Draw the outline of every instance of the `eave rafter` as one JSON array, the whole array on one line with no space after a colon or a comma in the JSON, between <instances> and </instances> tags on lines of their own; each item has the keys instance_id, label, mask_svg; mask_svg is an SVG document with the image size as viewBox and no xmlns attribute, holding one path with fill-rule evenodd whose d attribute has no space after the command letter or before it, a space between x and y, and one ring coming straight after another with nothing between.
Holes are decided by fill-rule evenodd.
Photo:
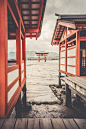
<instances>
[{"instance_id":1,"label":"eave rafter","mask_svg":"<svg viewBox=\"0 0 86 129\"><path fill-rule=\"evenodd\" d=\"M38 29L40 32L39 28L40 28L41 19L42 15L43 5L44 0L41 0L40 7L39 19L38 24ZM39 33L38 31L36 35L36 41L38 37L38 33Z\"/></svg>"},{"instance_id":2,"label":"eave rafter","mask_svg":"<svg viewBox=\"0 0 86 129\"><path fill-rule=\"evenodd\" d=\"M14 0L15 5L18 13L19 18L20 18L23 30L24 34L25 33L25 29L23 21L20 13L18 5L16 0Z\"/></svg>"}]
</instances>

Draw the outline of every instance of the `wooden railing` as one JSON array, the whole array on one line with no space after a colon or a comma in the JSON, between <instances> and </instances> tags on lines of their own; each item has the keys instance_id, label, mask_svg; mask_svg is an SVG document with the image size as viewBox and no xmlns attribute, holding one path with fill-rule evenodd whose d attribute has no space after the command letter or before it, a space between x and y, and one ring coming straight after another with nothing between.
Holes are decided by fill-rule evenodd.
<instances>
[{"instance_id":1,"label":"wooden railing","mask_svg":"<svg viewBox=\"0 0 86 129\"><path fill-rule=\"evenodd\" d=\"M6 114L8 117L12 109L15 105L17 101L23 87L25 83L26 79L24 76L24 71L25 73L24 66L24 60L22 60L21 63L21 67L22 67L22 63L23 65L23 69L21 68L21 76L23 75L22 79L21 80L21 86L19 86L19 78L20 80L19 73L19 65L16 64L16 65L8 67L7 70L8 75L8 79L7 94L7 99L8 97L7 106L7 114ZM12 81L8 81L11 80L11 76L12 77Z\"/></svg>"}]
</instances>

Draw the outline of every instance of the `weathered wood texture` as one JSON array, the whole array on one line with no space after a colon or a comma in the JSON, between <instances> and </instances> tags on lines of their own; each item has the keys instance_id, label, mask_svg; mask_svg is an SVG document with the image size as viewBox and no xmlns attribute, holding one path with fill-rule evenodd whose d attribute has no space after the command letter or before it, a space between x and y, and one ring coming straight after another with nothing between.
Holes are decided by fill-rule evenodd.
<instances>
[{"instance_id":1,"label":"weathered wood texture","mask_svg":"<svg viewBox=\"0 0 86 129\"><path fill-rule=\"evenodd\" d=\"M61 79L64 81L65 81L66 84L69 85L69 89L73 90L76 94L86 101L86 77L66 77Z\"/></svg>"},{"instance_id":2,"label":"weathered wood texture","mask_svg":"<svg viewBox=\"0 0 86 129\"><path fill-rule=\"evenodd\" d=\"M55 118L49 119L51 118L31 118L33 119L29 118L31 119L27 118L23 118L19 119L4 119L6 120L0 119L0 129L86 129L86 119L67 119Z\"/></svg>"}]
</instances>

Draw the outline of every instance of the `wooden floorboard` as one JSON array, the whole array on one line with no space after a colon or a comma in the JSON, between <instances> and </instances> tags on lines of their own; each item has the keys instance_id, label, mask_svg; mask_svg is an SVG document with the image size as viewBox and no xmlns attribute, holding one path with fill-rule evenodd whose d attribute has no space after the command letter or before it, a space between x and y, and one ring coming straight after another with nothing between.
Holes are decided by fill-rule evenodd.
<instances>
[{"instance_id":1,"label":"wooden floorboard","mask_svg":"<svg viewBox=\"0 0 86 129\"><path fill-rule=\"evenodd\" d=\"M5 122L4 119L0 119L0 129L86 129L86 119L70 119L62 118L64 119L58 118L50 118L52 119L48 118L32 118L28 119L30 118L25 118L17 119L13 118L15 119L5 119Z\"/></svg>"},{"instance_id":2,"label":"wooden floorboard","mask_svg":"<svg viewBox=\"0 0 86 129\"><path fill-rule=\"evenodd\" d=\"M44 119L40 119L40 125L41 129L54 129L52 128L51 119L47 118L46 118Z\"/></svg>"},{"instance_id":3,"label":"wooden floorboard","mask_svg":"<svg viewBox=\"0 0 86 129\"><path fill-rule=\"evenodd\" d=\"M15 123L16 123L16 119L5 119L5 122L3 124L1 129L14 129Z\"/></svg>"},{"instance_id":4,"label":"wooden floorboard","mask_svg":"<svg viewBox=\"0 0 86 129\"><path fill-rule=\"evenodd\" d=\"M66 129L64 124L62 120L63 119L59 119L53 118L50 120L52 120L52 124L54 129Z\"/></svg>"},{"instance_id":5,"label":"wooden floorboard","mask_svg":"<svg viewBox=\"0 0 86 129\"><path fill-rule=\"evenodd\" d=\"M76 124L73 119L63 119L63 121L67 129L79 129L77 125Z\"/></svg>"},{"instance_id":6,"label":"wooden floorboard","mask_svg":"<svg viewBox=\"0 0 86 129\"><path fill-rule=\"evenodd\" d=\"M74 119L76 123L80 129L86 129L86 119Z\"/></svg>"}]
</instances>

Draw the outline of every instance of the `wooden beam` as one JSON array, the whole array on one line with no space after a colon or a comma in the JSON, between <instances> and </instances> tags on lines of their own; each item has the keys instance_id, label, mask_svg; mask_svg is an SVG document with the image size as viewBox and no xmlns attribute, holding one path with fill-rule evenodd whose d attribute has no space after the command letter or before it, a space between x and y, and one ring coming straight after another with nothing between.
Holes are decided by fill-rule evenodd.
<instances>
[{"instance_id":1,"label":"wooden beam","mask_svg":"<svg viewBox=\"0 0 86 129\"><path fill-rule=\"evenodd\" d=\"M7 0L0 0L0 76L1 74L0 79L0 118L4 118L6 113L7 107L7 73L8 57L8 48L7 50L8 46L8 41L7 43L8 39L8 30L7 15Z\"/></svg>"},{"instance_id":2,"label":"wooden beam","mask_svg":"<svg viewBox=\"0 0 86 129\"><path fill-rule=\"evenodd\" d=\"M76 25L72 23L60 22L62 21L58 22L58 26L59 25L70 28L75 29L76 29Z\"/></svg>"},{"instance_id":3,"label":"wooden beam","mask_svg":"<svg viewBox=\"0 0 86 129\"><path fill-rule=\"evenodd\" d=\"M43 4L44 0L41 0L40 9L39 13L40 11L39 15L38 28L38 32L40 27L42 14L43 8ZM38 37L38 33L36 36L36 40Z\"/></svg>"},{"instance_id":4,"label":"wooden beam","mask_svg":"<svg viewBox=\"0 0 86 129\"><path fill-rule=\"evenodd\" d=\"M11 72L19 68L19 65L13 65L15 66L11 66L7 68L7 73Z\"/></svg>"},{"instance_id":5,"label":"wooden beam","mask_svg":"<svg viewBox=\"0 0 86 129\"><path fill-rule=\"evenodd\" d=\"M22 58L24 61L24 76L26 79L26 48L25 37L25 33L24 35L24 39L22 41Z\"/></svg>"},{"instance_id":6,"label":"wooden beam","mask_svg":"<svg viewBox=\"0 0 86 129\"><path fill-rule=\"evenodd\" d=\"M29 33L36 33L40 30L38 28L36 29L26 29L26 31L24 32Z\"/></svg>"},{"instance_id":7,"label":"wooden beam","mask_svg":"<svg viewBox=\"0 0 86 129\"><path fill-rule=\"evenodd\" d=\"M8 1L7 0L7 5L12 17L18 29L19 26L18 23L14 14Z\"/></svg>"},{"instance_id":8,"label":"wooden beam","mask_svg":"<svg viewBox=\"0 0 86 129\"><path fill-rule=\"evenodd\" d=\"M23 29L23 30L25 34L25 29L23 21L21 15L18 5L16 0L14 0L15 5L20 19Z\"/></svg>"},{"instance_id":9,"label":"wooden beam","mask_svg":"<svg viewBox=\"0 0 86 129\"><path fill-rule=\"evenodd\" d=\"M75 33L79 31L80 30L75 30L72 32L64 38L65 39L60 40L60 43L67 39L68 38L69 38L75 34L77 34Z\"/></svg>"},{"instance_id":10,"label":"wooden beam","mask_svg":"<svg viewBox=\"0 0 86 129\"><path fill-rule=\"evenodd\" d=\"M19 66L19 78L20 76L19 81L19 85L21 88L21 21L19 19L19 27L20 28L16 29L16 55L17 55L16 59L17 63Z\"/></svg>"}]
</instances>

